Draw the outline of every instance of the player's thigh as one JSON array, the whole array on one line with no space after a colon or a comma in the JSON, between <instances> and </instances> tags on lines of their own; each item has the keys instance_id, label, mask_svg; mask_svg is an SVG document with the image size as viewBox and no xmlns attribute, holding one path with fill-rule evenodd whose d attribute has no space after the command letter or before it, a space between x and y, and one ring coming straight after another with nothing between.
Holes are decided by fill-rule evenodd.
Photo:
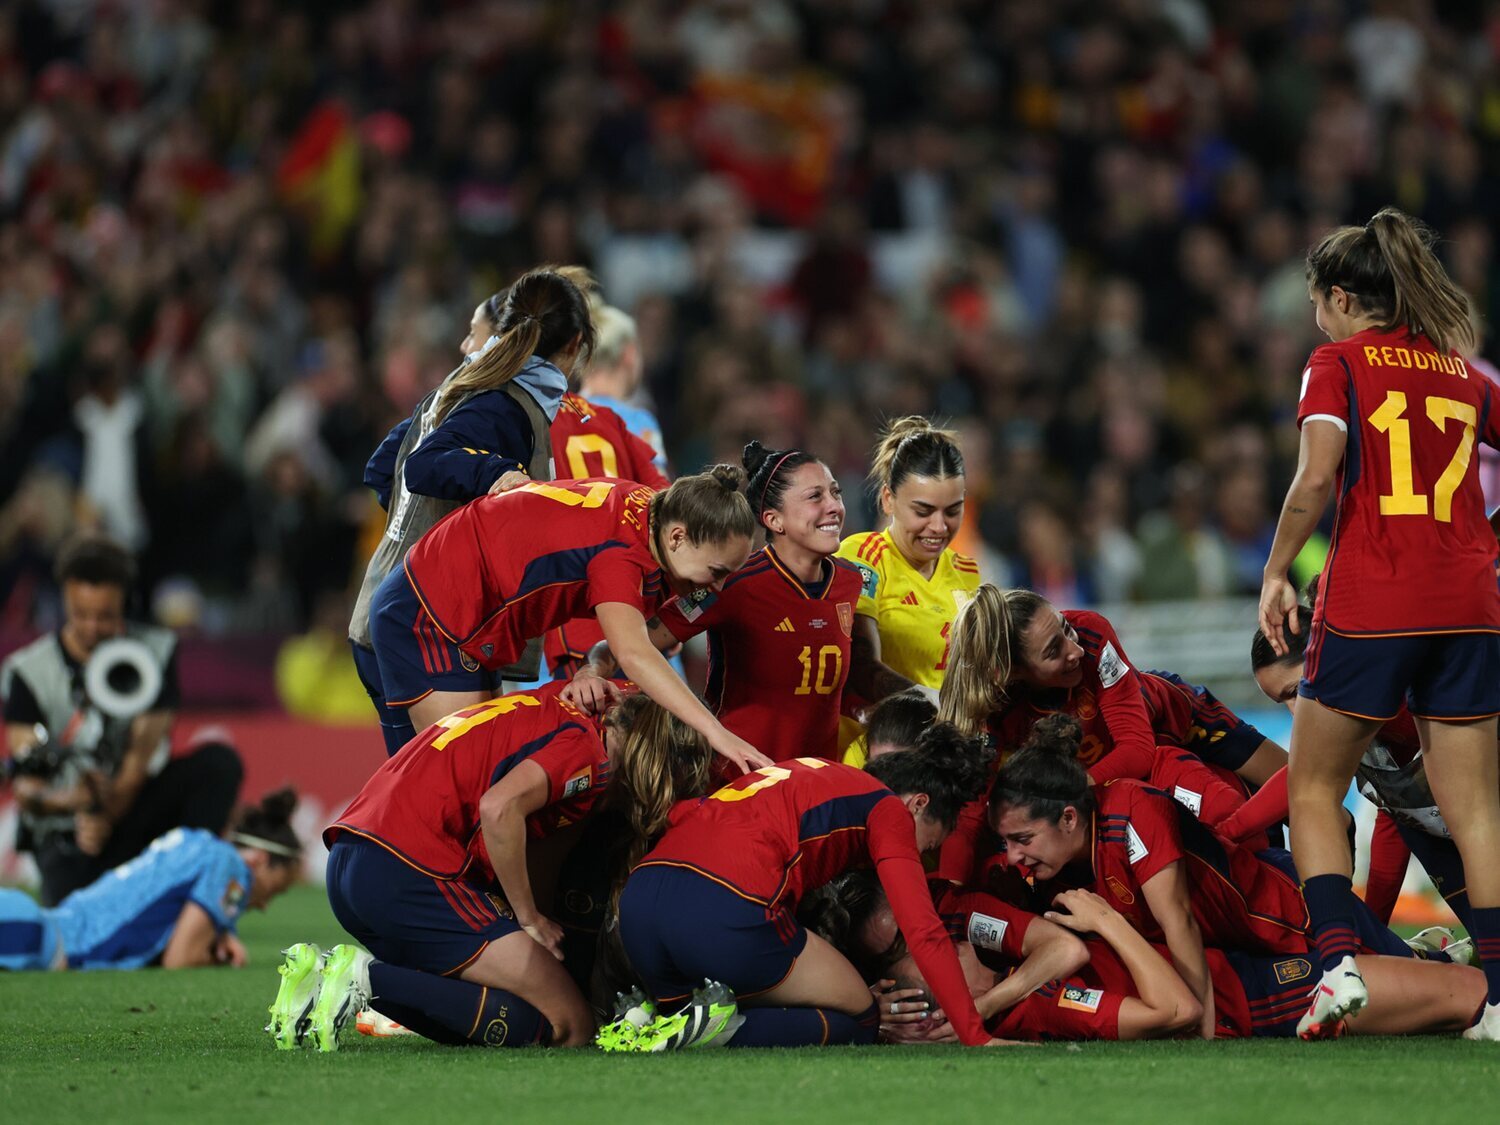
<instances>
[{"instance_id":1,"label":"player's thigh","mask_svg":"<svg viewBox=\"0 0 1500 1125\"><path fill-rule=\"evenodd\" d=\"M483 690L450 691L435 690L406 707L413 729L418 731L457 711L486 701L491 695Z\"/></svg>"},{"instance_id":2,"label":"player's thigh","mask_svg":"<svg viewBox=\"0 0 1500 1125\"><path fill-rule=\"evenodd\" d=\"M1289 799L1294 801L1300 796L1335 788L1340 801L1372 738L1381 726L1381 722L1335 711L1311 698L1299 698L1294 713L1288 776Z\"/></svg>"},{"instance_id":3,"label":"player's thigh","mask_svg":"<svg viewBox=\"0 0 1500 1125\"><path fill-rule=\"evenodd\" d=\"M1355 960L1369 993L1369 1003L1359 1017L1350 1021L1347 1029L1360 1035L1391 1035L1456 1031L1468 1026L1488 995L1484 972L1472 967L1418 959L1360 954Z\"/></svg>"},{"instance_id":4,"label":"player's thigh","mask_svg":"<svg viewBox=\"0 0 1500 1125\"><path fill-rule=\"evenodd\" d=\"M869 988L852 964L836 948L816 934L808 933L804 947L785 980L768 991L743 1001L750 1006L801 1007L823 1007L858 1016L868 1009L872 999Z\"/></svg>"},{"instance_id":5,"label":"player's thigh","mask_svg":"<svg viewBox=\"0 0 1500 1125\"><path fill-rule=\"evenodd\" d=\"M458 974L463 980L514 993L538 1009L552 1025L554 1046L578 1046L588 1042L593 1032L593 1017L590 1008L564 965L542 946L523 931L509 934L489 943L476 959Z\"/></svg>"},{"instance_id":6,"label":"player's thigh","mask_svg":"<svg viewBox=\"0 0 1500 1125\"><path fill-rule=\"evenodd\" d=\"M1494 716L1467 722L1449 722L1420 718L1416 720L1419 737L1422 744L1426 778L1438 807L1455 839L1483 824L1492 832L1500 827L1500 757L1497 753L1497 723Z\"/></svg>"}]
</instances>

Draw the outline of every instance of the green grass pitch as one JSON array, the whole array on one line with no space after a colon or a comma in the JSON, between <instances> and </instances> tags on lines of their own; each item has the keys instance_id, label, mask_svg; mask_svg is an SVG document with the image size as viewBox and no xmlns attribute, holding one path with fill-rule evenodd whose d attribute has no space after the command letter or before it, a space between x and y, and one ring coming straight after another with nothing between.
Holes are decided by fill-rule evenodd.
<instances>
[{"instance_id":1,"label":"green grass pitch","mask_svg":"<svg viewBox=\"0 0 1500 1125\"><path fill-rule=\"evenodd\" d=\"M1010 1050L843 1048L624 1057L585 1052L497 1051L445 1048L410 1038L373 1042L353 1034L340 1054L277 1053L262 1032L281 946L305 938L332 945L341 937L319 891L302 887L241 926L253 962L246 970L0 975L0 1122L140 1121L432 1123L462 1125L472 1122L814 1122L832 1125L966 1121L1011 1125L1038 1122L1405 1122L1492 1120L1500 1110L1500 1048L1450 1039L1356 1040L1311 1045L1289 1042L1052 1045Z\"/></svg>"}]
</instances>

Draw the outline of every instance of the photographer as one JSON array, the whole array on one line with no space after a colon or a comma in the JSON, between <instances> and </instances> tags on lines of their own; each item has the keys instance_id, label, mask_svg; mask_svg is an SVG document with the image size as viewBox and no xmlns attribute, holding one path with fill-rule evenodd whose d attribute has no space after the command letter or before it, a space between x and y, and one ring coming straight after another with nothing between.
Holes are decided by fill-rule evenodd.
<instances>
[{"instance_id":1,"label":"photographer","mask_svg":"<svg viewBox=\"0 0 1500 1125\"><path fill-rule=\"evenodd\" d=\"M205 742L183 757L170 758L170 734L180 697L175 636L168 630L125 621L125 605L134 574L133 558L122 546L100 535L83 535L64 547L55 566L65 614L62 628L11 654L0 667L0 689L10 761L5 764L21 814L17 848L32 852L42 875L41 901L49 906L140 852L156 837L180 825L222 833L236 800L243 772L238 753L223 743ZM135 655L106 651L91 672L90 661L106 641L127 638Z\"/></svg>"}]
</instances>

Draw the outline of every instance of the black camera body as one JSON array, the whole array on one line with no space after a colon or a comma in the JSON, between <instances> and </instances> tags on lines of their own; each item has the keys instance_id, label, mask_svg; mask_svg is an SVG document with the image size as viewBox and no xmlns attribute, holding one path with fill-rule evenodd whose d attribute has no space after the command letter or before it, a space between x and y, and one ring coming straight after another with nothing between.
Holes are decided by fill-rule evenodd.
<instances>
[{"instance_id":1,"label":"black camera body","mask_svg":"<svg viewBox=\"0 0 1500 1125\"><path fill-rule=\"evenodd\" d=\"M38 726L39 740L11 757L0 760L0 774L7 783L19 777L28 777L48 780L57 777L71 755L71 748L50 742L44 729Z\"/></svg>"}]
</instances>

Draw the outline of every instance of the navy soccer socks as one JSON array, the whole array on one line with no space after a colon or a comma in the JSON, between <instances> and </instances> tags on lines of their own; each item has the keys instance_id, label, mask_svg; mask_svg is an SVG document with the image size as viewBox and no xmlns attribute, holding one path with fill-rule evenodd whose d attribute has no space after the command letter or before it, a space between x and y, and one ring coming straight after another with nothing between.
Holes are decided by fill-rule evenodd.
<instances>
[{"instance_id":1,"label":"navy soccer socks","mask_svg":"<svg viewBox=\"0 0 1500 1125\"><path fill-rule=\"evenodd\" d=\"M544 1045L550 1042L552 1027L536 1008L512 993L474 983L398 967L378 961L371 963L369 971L373 1008L422 1036L444 1044L501 1047Z\"/></svg>"}]
</instances>

